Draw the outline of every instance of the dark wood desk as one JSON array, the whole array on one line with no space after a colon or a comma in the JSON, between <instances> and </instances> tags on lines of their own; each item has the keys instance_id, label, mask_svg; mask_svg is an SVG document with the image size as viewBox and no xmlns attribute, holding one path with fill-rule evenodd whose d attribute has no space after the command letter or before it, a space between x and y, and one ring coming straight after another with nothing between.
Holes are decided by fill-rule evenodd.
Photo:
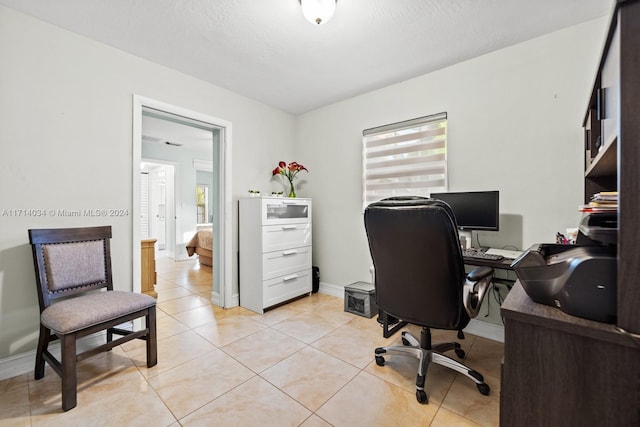
<instances>
[{"instance_id":1,"label":"dark wood desk","mask_svg":"<svg viewBox=\"0 0 640 427\"><path fill-rule=\"evenodd\" d=\"M500 423L504 426L633 426L640 426L640 342L618 332L613 325L588 320L568 315L553 307L533 302L517 280L501 307L505 330L504 356L501 378Z\"/></svg>"},{"instance_id":2,"label":"dark wood desk","mask_svg":"<svg viewBox=\"0 0 640 427\"><path fill-rule=\"evenodd\" d=\"M510 264L515 260L511 259L505 258L499 261L495 261L466 257L463 258L465 265L478 266L487 266L495 269L508 270L512 270Z\"/></svg>"},{"instance_id":3,"label":"dark wood desk","mask_svg":"<svg viewBox=\"0 0 640 427\"><path fill-rule=\"evenodd\" d=\"M493 268L495 270L502 270L507 272L512 271L511 264L514 260L512 259L505 258L499 261L486 260L474 258L464 257L464 264L471 267L480 266L485 266ZM515 278L513 279L509 278L507 273L507 278L495 277L494 275L493 283L500 283L504 285L510 290L515 282Z\"/></svg>"}]
</instances>

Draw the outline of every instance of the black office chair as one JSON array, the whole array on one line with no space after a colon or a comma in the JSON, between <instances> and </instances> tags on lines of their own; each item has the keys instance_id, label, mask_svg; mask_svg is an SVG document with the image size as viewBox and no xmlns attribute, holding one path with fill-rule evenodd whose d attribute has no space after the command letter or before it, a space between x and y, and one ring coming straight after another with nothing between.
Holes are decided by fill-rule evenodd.
<instances>
[{"instance_id":1,"label":"black office chair","mask_svg":"<svg viewBox=\"0 0 640 427\"><path fill-rule=\"evenodd\" d=\"M454 214L447 204L439 200L416 197L397 197L370 204L365 210L364 221L374 268L376 301L382 314L385 337L397 330L408 322L422 327L420 342L406 331L401 332L404 346L382 347L374 349L376 362L380 367L385 364L384 354L394 354L417 357L420 361L416 381L416 398L421 403L427 403L428 399L424 388L427 371L430 361L459 372L474 381L481 394L488 395L491 390L480 373L443 354L453 349L458 357L464 358L465 353L458 342L432 345L430 328L460 331L457 338L464 338L462 331L473 317L477 315L483 298L493 278L493 269L486 267L478 267L466 276ZM390 318L400 322L389 332Z\"/></svg>"}]
</instances>

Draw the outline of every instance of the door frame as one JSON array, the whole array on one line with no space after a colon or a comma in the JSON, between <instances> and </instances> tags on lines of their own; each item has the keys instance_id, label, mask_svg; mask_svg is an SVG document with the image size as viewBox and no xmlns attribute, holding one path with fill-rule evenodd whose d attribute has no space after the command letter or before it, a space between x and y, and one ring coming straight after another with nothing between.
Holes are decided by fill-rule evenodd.
<instances>
[{"instance_id":1,"label":"door frame","mask_svg":"<svg viewBox=\"0 0 640 427\"><path fill-rule=\"evenodd\" d=\"M140 227L138 219L140 215L140 170L142 139L142 116L143 108L147 107L182 117L189 120L195 120L220 129L219 157L219 182L220 210L218 217L220 236L217 236L221 253L218 254L220 268L219 277L222 282L219 287L219 294L212 293L212 303L227 308L233 306L232 283L232 189L231 180L232 172L232 122L138 95L133 93L133 133L132 144L133 170L132 243L133 263L132 274L133 292L141 292L141 268Z\"/></svg>"}]
</instances>

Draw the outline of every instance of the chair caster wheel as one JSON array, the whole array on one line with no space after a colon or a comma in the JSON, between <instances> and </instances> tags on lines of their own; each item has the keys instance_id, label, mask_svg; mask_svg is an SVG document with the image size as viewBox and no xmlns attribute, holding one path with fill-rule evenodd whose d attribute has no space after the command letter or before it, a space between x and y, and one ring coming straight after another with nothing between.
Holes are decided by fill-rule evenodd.
<instances>
[{"instance_id":1,"label":"chair caster wheel","mask_svg":"<svg viewBox=\"0 0 640 427\"><path fill-rule=\"evenodd\" d=\"M375 360L377 365L379 366L383 366L385 365L385 361L384 357L380 356L375 356Z\"/></svg>"},{"instance_id":2,"label":"chair caster wheel","mask_svg":"<svg viewBox=\"0 0 640 427\"><path fill-rule=\"evenodd\" d=\"M422 404L424 404L428 403L428 400L426 392L423 390L416 390L416 397L418 402Z\"/></svg>"},{"instance_id":3,"label":"chair caster wheel","mask_svg":"<svg viewBox=\"0 0 640 427\"><path fill-rule=\"evenodd\" d=\"M455 349L455 352L457 356L461 359L465 359L464 358L466 355L465 351L461 349Z\"/></svg>"},{"instance_id":4,"label":"chair caster wheel","mask_svg":"<svg viewBox=\"0 0 640 427\"><path fill-rule=\"evenodd\" d=\"M402 337L402 341L403 345L408 346L412 345L411 344L406 338Z\"/></svg>"},{"instance_id":5,"label":"chair caster wheel","mask_svg":"<svg viewBox=\"0 0 640 427\"><path fill-rule=\"evenodd\" d=\"M488 384L484 383L477 384L478 391L483 395L489 395L490 391L490 388Z\"/></svg>"}]
</instances>

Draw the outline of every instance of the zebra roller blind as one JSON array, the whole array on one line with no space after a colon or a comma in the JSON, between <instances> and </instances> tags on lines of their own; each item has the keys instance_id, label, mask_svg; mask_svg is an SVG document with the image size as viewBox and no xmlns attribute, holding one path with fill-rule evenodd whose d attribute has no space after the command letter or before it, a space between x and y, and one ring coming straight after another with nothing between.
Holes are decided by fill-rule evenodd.
<instances>
[{"instance_id":1,"label":"zebra roller blind","mask_svg":"<svg viewBox=\"0 0 640 427\"><path fill-rule=\"evenodd\" d=\"M442 192L447 190L447 113L442 113L365 130L363 132L363 209L369 204L387 197L396 196L428 196L433 192Z\"/></svg>"}]
</instances>

